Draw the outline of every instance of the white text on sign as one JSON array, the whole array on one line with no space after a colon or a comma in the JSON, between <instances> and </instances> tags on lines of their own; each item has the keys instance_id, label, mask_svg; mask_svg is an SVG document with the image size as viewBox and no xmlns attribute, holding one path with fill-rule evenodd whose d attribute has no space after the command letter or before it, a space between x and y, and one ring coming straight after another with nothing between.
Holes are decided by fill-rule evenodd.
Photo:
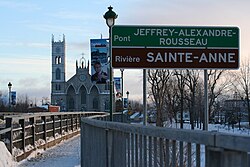
<instances>
[{"instance_id":1,"label":"white text on sign","mask_svg":"<svg viewBox=\"0 0 250 167\"><path fill-rule=\"evenodd\" d=\"M123 41L130 42L130 36L124 36L126 37L122 36L114 35L114 41L125 42Z\"/></svg>"},{"instance_id":2,"label":"white text on sign","mask_svg":"<svg viewBox=\"0 0 250 167\"><path fill-rule=\"evenodd\" d=\"M134 34L136 36L172 36L176 35L180 37L232 37L234 34L232 30L218 29L209 29L211 30L203 29L183 29L177 30L173 28L174 29L166 29L142 28L138 28Z\"/></svg>"},{"instance_id":3,"label":"white text on sign","mask_svg":"<svg viewBox=\"0 0 250 167\"><path fill-rule=\"evenodd\" d=\"M200 63L204 62L209 63L217 63L215 62L222 63L220 62L227 63L235 63L235 53L203 53L200 55L193 55L193 53L186 52L188 53L180 52L174 52L176 53L166 52L162 53L160 52L156 53L156 54L152 52L148 52L147 55L147 62L153 63L160 62L174 62L172 63L181 62L191 63L194 62L196 59Z\"/></svg>"}]
</instances>

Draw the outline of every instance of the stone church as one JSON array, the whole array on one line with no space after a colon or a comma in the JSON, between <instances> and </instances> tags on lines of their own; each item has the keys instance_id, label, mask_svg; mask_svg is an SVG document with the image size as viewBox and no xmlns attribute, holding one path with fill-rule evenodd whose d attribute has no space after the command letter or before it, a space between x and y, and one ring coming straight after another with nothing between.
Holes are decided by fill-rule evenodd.
<instances>
[{"instance_id":1,"label":"stone church","mask_svg":"<svg viewBox=\"0 0 250 167\"><path fill-rule=\"evenodd\" d=\"M52 70L51 93L51 104L60 106L60 111L98 111L105 112L103 111L109 112L109 85L105 83L106 84L96 84L91 81L91 76L89 73L89 60L88 62L82 57L79 62L76 59L76 67L75 65L76 73L70 79L66 81L65 75L66 71L65 36L63 36L63 40L54 41L54 36L52 36Z\"/></svg>"}]
</instances>

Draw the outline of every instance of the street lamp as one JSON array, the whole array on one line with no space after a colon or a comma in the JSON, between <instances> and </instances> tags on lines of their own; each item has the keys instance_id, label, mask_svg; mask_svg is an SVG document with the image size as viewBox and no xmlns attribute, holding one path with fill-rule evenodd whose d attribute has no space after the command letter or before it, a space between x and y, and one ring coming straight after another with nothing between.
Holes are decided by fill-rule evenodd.
<instances>
[{"instance_id":1,"label":"street lamp","mask_svg":"<svg viewBox=\"0 0 250 167\"><path fill-rule=\"evenodd\" d=\"M121 73L121 81L122 79L121 87L122 101L122 112L124 109L124 102L123 89L123 82L124 84L123 80L124 82L123 75L124 69L120 69Z\"/></svg>"},{"instance_id":2,"label":"street lamp","mask_svg":"<svg viewBox=\"0 0 250 167\"><path fill-rule=\"evenodd\" d=\"M127 101L128 101L129 95L129 91L126 92L127 97Z\"/></svg>"},{"instance_id":3,"label":"street lamp","mask_svg":"<svg viewBox=\"0 0 250 167\"><path fill-rule=\"evenodd\" d=\"M115 24L115 20L118 16L113 10L112 12L113 7L109 6L111 7L108 7L108 11L105 13L103 17L106 19L106 23L109 28L109 50L110 70L109 69L110 75L110 121L113 121L113 70L111 65L112 61L111 44L111 29L114 24Z\"/></svg>"},{"instance_id":4,"label":"street lamp","mask_svg":"<svg viewBox=\"0 0 250 167\"><path fill-rule=\"evenodd\" d=\"M109 6L111 7L108 7L109 10L105 13L103 17L106 19L106 23L110 29L115 23L115 19L119 16L113 11L112 12L113 7Z\"/></svg>"},{"instance_id":5,"label":"street lamp","mask_svg":"<svg viewBox=\"0 0 250 167\"><path fill-rule=\"evenodd\" d=\"M8 84L9 92L9 111L10 113L11 105L11 89L12 85L10 81Z\"/></svg>"},{"instance_id":6,"label":"street lamp","mask_svg":"<svg viewBox=\"0 0 250 167\"><path fill-rule=\"evenodd\" d=\"M127 98L127 106L128 114L130 112L129 109L129 91L126 92Z\"/></svg>"},{"instance_id":7,"label":"street lamp","mask_svg":"<svg viewBox=\"0 0 250 167\"><path fill-rule=\"evenodd\" d=\"M124 69L120 69L121 73L121 81L122 79L121 83L122 81L121 85L121 89L122 101L122 122L124 122L123 116L124 106L124 102L123 89L123 79L124 81L123 76Z\"/></svg>"}]
</instances>

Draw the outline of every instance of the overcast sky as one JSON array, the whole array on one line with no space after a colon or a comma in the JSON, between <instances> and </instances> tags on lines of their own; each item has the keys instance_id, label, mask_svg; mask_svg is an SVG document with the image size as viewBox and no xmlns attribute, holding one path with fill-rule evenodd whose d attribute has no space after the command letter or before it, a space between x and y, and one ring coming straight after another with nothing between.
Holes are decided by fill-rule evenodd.
<instances>
[{"instance_id":1,"label":"overcast sky","mask_svg":"<svg viewBox=\"0 0 250 167\"><path fill-rule=\"evenodd\" d=\"M108 30L103 15L107 10L107 6L113 6L115 11L118 15L116 22L117 25L133 25L190 26L236 26L240 28L240 50L241 62L250 55L249 43L250 35L250 12L249 8L250 4L250 0L211 0L207 1L201 0L128 0L124 1L106 0L98 0L94 1L90 0L76 0L72 1L60 0L44 0L40 1L30 0L0 0L0 6L1 10L0 15L1 20L0 43L0 91L7 93L8 89L7 85L9 81L13 83L13 90L17 91L17 96L26 94L34 100L40 101L42 97L50 97L51 71L51 35L55 34L55 40L61 40L64 33L66 38L67 79L74 75L75 71L75 61L80 59L83 52L86 59L90 59L90 39L104 37L108 37ZM130 98L142 99L142 70L138 69L136 70L125 70L124 75L125 81L124 91L130 91ZM115 76L120 76L119 71L115 71Z\"/></svg>"}]
</instances>

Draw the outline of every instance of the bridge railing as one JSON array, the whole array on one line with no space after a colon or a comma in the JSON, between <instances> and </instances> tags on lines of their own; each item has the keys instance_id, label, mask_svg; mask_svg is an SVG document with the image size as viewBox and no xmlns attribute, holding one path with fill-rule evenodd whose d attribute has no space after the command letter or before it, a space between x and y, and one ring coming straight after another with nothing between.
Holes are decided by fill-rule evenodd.
<instances>
[{"instance_id":1,"label":"bridge railing","mask_svg":"<svg viewBox=\"0 0 250 167\"><path fill-rule=\"evenodd\" d=\"M33 150L43 148L48 148L54 145L59 143L63 140L67 139L75 135L80 133L80 121L81 117L88 117L98 115L99 117L104 116L109 114L101 112L57 112L51 113L48 112L44 113L24 113L12 115L4 115L6 127L0 131L1 140L4 141L8 149L15 159L19 161L27 157Z\"/></svg>"},{"instance_id":2,"label":"bridge railing","mask_svg":"<svg viewBox=\"0 0 250 167\"><path fill-rule=\"evenodd\" d=\"M113 167L141 167L139 166L148 167L146 166L163 167L167 166L175 167L179 166L196 167L204 166L211 167L250 167L250 138L247 136L239 136L216 132L188 130L183 129L163 128L151 126L147 126L104 121L86 118L81 118L81 167L88 167L100 166Z\"/></svg>"}]
</instances>

